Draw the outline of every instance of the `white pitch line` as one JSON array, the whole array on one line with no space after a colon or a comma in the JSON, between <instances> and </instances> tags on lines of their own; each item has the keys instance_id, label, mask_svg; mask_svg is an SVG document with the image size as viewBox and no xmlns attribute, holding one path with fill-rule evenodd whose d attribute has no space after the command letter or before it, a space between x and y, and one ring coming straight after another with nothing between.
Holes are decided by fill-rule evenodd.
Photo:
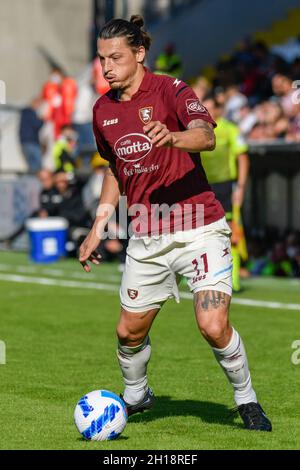
<instances>
[{"instance_id":1,"label":"white pitch line","mask_svg":"<svg viewBox=\"0 0 300 470\"><path fill-rule=\"evenodd\" d=\"M115 292L118 292L120 286L112 284L106 284L95 282L81 282L63 279L44 278L40 277L26 276L11 274L4 274L0 273L0 280L10 282L24 283L44 285L53 286L74 288L87 289L103 290ZM256 307L274 309L278 309L295 310L300 311L300 304L265 301L260 300L232 298L232 304L244 305L252 307ZM184 299L192 299L193 295L189 293L180 291L180 297Z\"/></svg>"},{"instance_id":2,"label":"white pitch line","mask_svg":"<svg viewBox=\"0 0 300 470\"><path fill-rule=\"evenodd\" d=\"M83 272L81 267L81 272L67 272L64 270L49 268L45 268L37 269L36 267L23 265L14 266L7 264L0 264L0 271L6 272L9 271L15 271L22 274L35 274L37 275L42 274L57 277L61 277L66 276L77 279L86 279L88 275L89 279L101 280L98 275L91 273L88 274ZM121 276L111 274L101 273L107 281L120 282Z\"/></svg>"},{"instance_id":3,"label":"white pitch line","mask_svg":"<svg viewBox=\"0 0 300 470\"><path fill-rule=\"evenodd\" d=\"M118 290L116 285L90 282L81 282L63 279L46 278L42 277L26 276L10 274L4 274L0 273L0 280L5 281L21 283L26 283L43 285L52 286L66 287L73 288L82 288L91 289L112 291L117 292Z\"/></svg>"},{"instance_id":4,"label":"white pitch line","mask_svg":"<svg viewBox=\"0 0 300 470\"><path fill-rule=\"evenodd\" d=\"M233 297L231 301L231 303L240 305L244 305L254 307L260 307L274 309L300 310L300 304L289 303L285 303L269 301L258 300L243 298L237 298ZM189 293L185 292L180 292L180 296L183 298L188 299L192 299L193 295Z\"/></svg>"}]
</instances>

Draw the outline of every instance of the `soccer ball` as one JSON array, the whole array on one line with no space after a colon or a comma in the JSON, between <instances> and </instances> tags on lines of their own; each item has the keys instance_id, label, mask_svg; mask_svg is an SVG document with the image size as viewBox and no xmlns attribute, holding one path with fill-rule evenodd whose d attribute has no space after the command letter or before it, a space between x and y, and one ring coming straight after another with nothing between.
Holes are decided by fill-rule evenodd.
<instances>
[{"instance_id":1,"label":"soccer ball","mask_svg":"<svg viewBox=\"0 0 300 470\"><path fill-rule=\"evenodd\" d=\"M123 401L115 394L106 390L97 390L89 393L81 398L78 402L75 409L74 416L75 424L80 434L86 439L99 441L116 439L122 432L126 425L128 417L126 407Z\"/></svg>"}]
</instances>

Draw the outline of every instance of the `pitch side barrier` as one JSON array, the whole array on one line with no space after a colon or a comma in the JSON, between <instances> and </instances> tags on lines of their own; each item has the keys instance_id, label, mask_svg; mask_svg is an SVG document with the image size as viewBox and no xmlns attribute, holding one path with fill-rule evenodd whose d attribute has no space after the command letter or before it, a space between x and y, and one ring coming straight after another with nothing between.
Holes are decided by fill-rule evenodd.
<instances>
[{"instance_id":1,"label":"pitch side barrier","mask_svg":"<svg viewBox=\"0 0 300 470\"><path fill-rule=\"evenodd\" d=\"M264 230L268 227L272 227L281 231L287 229L300 230L300 143L288 143L279 140L271 143L255 143L249 142L250 170L250 178L247 190L247 194L244 206L244 220L246 228L250 231L253 226L258 230Z\"/></svg>"}]
</instances>

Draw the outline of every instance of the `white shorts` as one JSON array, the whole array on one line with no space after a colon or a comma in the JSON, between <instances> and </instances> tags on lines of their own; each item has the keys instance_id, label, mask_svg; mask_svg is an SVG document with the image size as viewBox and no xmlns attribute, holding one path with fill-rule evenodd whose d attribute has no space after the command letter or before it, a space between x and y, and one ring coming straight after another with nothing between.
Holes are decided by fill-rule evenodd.
<instances>
[{"instance_id":1,"label":"white shorts","mask_svg":"<svg viewBox=\"0 0 300 470\"><path fill-rule=\"evenodd\" d=\"M224 217L216 222L191 230L149 237L131 237L127 250L126 262L120 290L121 305L125 309L132 312L141 312L156 308L160 308L167 299L173 297L179 302L178 284L182 276L186 278L191 292L195 293L202 290L216 290L232 295L232 263L230 237L231 231Z\"/></svg>"}]
</instances>

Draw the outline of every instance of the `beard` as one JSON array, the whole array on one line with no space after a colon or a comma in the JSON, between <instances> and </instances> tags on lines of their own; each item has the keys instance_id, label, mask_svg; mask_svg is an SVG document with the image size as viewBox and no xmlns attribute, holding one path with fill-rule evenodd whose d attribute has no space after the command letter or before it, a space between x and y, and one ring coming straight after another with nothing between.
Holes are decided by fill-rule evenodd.
<instances>
[{"instance_id":1,"label":"beard","mask_svg":"<svg viewBox=\"0 0 300 470\"><path fill-rule=\"evenodd\" d=\"M121 92L126 90L130 85L130 79L126 79L122 81L121 80L117 80L114 82L110 83L108 82L109 85L112 90L118 91L119 90Z\"/></svg>"},{"instance_id":2,"label":"beard","mask_svg":"<svg viewBox=\"0 0 300 470\"><path fill-rule=\"evenodd\" d=\"M121 83L119 82L112 82L114 83L109 83L110 88L113 90L122 90L123 88Z\"/></svg>"}]
</instances>

